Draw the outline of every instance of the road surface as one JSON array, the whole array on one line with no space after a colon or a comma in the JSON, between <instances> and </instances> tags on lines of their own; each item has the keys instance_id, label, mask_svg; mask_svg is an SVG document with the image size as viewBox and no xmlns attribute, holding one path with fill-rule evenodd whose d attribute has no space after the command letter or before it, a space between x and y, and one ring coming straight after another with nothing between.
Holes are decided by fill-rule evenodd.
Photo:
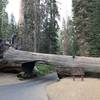
<instances>
[{"instance_id":1,"label":"road surface","mask_svg":"<svg viewBox=\"0 0 100 100\"><path fill-rule=\"evenodd\" d=\"M48 76L33 80L21 83L19 83L8 85L1 85L0 88L0 100L49 100L49 98L46 91L46 86L51 83L55 81L56 81L57 77L57 75L55 74L50 74L52 75L48 75Z\"/></svg>"}]
</instances>

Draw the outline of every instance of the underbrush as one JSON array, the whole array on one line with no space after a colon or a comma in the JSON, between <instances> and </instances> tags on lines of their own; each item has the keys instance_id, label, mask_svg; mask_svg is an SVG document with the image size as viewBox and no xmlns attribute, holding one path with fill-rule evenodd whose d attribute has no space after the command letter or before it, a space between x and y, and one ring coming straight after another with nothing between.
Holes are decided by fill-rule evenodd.
<instances>
[{"instance_id":1,"label":"underbrush","mask_svg":"<svg viewBox=\"0 0 100 100\"><path fill-rule=\"evenodd\" d=\"M43 75L43 76L53 72L54 70L53 66L52 65L40 64L35 65L37 66L37 71L38 75Z\"/></svg>"}]
</instances>

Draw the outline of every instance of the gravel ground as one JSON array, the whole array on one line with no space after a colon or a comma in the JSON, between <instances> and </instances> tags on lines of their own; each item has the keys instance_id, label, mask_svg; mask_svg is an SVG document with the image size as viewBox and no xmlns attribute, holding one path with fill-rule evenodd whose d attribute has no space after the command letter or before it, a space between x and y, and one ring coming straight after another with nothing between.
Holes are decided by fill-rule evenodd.
<instances>
[{"instance_id":1,"label":"gravel ground","mask_svg":"<svg viewBox=\"0 0 100 100\"><path fill-rule=\"evenodd\" d=\"M57 82L57 83L52 84L48 86L47 85L47 90L50 100L100 100L100 79L85 78L85 80L83 81L79 80L81 79L76 79L76 81L73 81L72 78L68 78L70 79L62 79L62 80Z\"/></svg>"},{"instance_id":2,"label":"gravel ground","mask_svg":"<svg viewBox=\"0 0 100 100\"><path fill-rule=\"evenodd\" d=\"M26 81L20 81L16 76L16 74L6 73L0 73L0 86L3 85L9 85L18 83L22 83Z\"/></svg>"}]
</instances>

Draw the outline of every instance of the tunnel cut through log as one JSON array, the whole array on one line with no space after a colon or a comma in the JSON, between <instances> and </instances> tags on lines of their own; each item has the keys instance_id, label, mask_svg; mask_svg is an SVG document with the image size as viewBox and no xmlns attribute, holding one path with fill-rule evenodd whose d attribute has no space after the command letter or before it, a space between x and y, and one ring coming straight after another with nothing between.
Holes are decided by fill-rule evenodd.
<instances>
[{"instance_id":1,"label":"tunnel cut through log","mask_svg":"<svg viewBox=\"0 0 100 100\"><path fill-rule=\"evenodd\" d=\"M49 54L37 53L25 51L17 50L11 47L4 53L3 57L3 61L4 60L10 63L23 64L24 66L25 62L27 64L29 62L37 61L38 60L42 60L51 64L55 67L58 66L60 66L62 70L62 67L67 68L77 67L84 68L85 72L96 73L100 73L100 58L98 57L88 57L76 56L73 60L73 57L71 56L65 55L61 55ZM30 72L33 70L29 71L34 67L32 66L29 68L27 68L26 67L30 67L28 66L25 65L25 67L26 69L28 69L28 72L26 73Z\"/></svg>"},{"instance_id":2,"label":"tunnel cut through log","mask_svg":"<svg viewBox=\"0 0 100 100\"><path fill-rule=\"evenodd\" d=\"M35 70L34 69L37 63L38 64L49 64L47 62L39 60L35 60L37 61L33 61L27 62L22 64L22 71L24 72L22 76L24 78L29 78L33 76L36 76Z\"/></svg>"}]
</instances>

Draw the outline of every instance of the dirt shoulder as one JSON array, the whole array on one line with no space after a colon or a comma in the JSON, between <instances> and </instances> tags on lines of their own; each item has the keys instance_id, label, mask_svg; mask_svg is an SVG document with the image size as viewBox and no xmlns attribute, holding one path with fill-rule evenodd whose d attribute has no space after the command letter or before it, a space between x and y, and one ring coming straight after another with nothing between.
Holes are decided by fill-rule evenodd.
<instances>
[{"instance_id":1,"label":"dirt shoulder","mask_svg":"<svg viewBox=\"0 0 100 100\"><path fill-rule=\"evenodd\" d=\"M76 79L76 81L73 81L72 78L68 78L70 79L62 79L62 80L48 86L47 87L47 92L49 96L50 100L100 100L100 79L97 79L87 78L83 81L79 80L81 79Z\"/></svg>"},{"instance_id":2,"label":"dirt shoulder","mask_svg":"<svg viewBox=\"0 0 100 100\"><path fill-rule=\"evenodd\" d=\"M0 73L0 86L5 85L9 85L19 83L21 83L25 81L20 81L16 76L16 74L6 73Z\"/></svg>"}]
</instances>

